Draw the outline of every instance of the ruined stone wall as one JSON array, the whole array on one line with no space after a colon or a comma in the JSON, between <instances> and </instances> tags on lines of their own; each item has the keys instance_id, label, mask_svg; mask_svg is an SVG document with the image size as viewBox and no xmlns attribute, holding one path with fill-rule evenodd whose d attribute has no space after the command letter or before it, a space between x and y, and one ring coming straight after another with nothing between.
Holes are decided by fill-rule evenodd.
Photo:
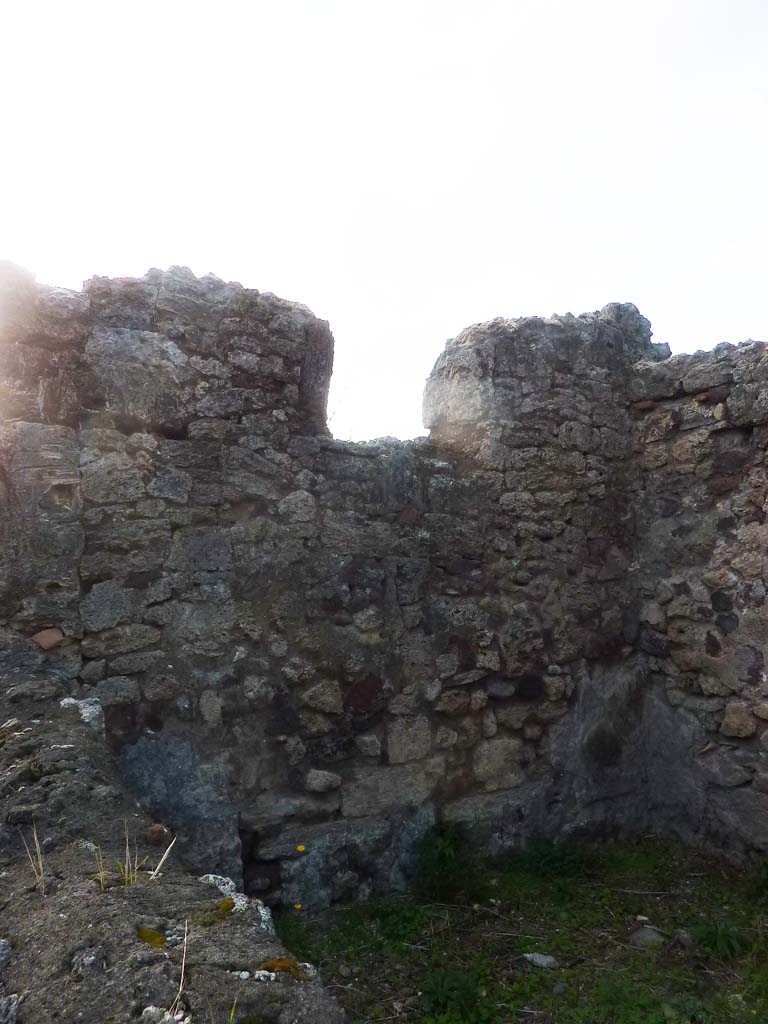
<instances>
[{"instance_id":1,"label":"ruined stone wall","mask_svg":"<svg viewBox=\"0 0 768 1024\"><path fill-rule=\"evenodd\" d=\"M470 328L447 345L426 387L427 440L352 444L332 440L324 423L333 344L328 327L303 307L177 268L136 281L91 280L81 293L39 287L13 267L0 278L0 665L7 687L28 687L43 700L70 698L104 730L120 771L144 803L172 826L191 866L240 876L253 894L308 906L403 886L417 839L438 818L464 824L493 853L535 834L660 829L738 853L768 848L760 732L764 727L763 616L765 373L763 347L755 344L669 360L651 343L649 325L632 306L613 305L592 316L490 322Z\"/></svg>"},{"instance_id":2,"label":"ruined stone wall","mask_svg":"<svg viewBox=\"0 0 768 1024\"><path fill-rule=\"evenodd\" d=\"M741 346L720 345L712 352L675 357L654 365L639 363L632 384L635 448L641 467L641 488L637 499L636 552L632 578L637 616L630 634L648 664L648 685L663 691L665 701L674 709L678 749L689 748L691 759L674 773L657 772L651 787L656 802L650 820L677 820L687 836L702 836L721 850L768 849L768 776L766 772L768 688L764 659L768 649L768 610L765 586L768 548L766 447L768 434L768 346L753 341Z\"/></svg>"}]
</instances>

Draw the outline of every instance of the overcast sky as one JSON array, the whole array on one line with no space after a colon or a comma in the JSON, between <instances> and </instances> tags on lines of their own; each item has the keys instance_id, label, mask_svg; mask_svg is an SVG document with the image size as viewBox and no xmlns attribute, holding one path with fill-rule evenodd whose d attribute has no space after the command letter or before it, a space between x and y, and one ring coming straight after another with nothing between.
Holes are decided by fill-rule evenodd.
<instances>
[{"instance_id":1,"label":"overcast sky","mask_svg":"<svg viewBox=\"0 0 768 1024\"><path fill-rule=\"evenodd\" d=\"M446 340L469 324L496 316L582 312L615 301L634 301L653 324L655 338L682 352L768 334L768 0L248 0L7 2L0 4L0 255L29 267L42 282L76 287L92 275L134 275L176 263L305 303L330 322L336 338L336 365L329 412L335 436L354 439L421 434L421 394L425 377Z\"/></svg>"}]
</instances>

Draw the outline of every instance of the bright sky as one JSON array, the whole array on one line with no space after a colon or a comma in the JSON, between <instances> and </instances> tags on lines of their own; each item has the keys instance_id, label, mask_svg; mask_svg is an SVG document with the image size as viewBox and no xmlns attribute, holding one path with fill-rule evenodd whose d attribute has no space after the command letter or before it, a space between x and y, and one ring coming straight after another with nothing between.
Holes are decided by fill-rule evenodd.
<instances>
[{"instance_id":1,"label":"bright sky","mask_svg":"<svg viewBox=\"0 0 768 1024\"><path fill-rule=\"evenodd\" d=\"M469 324L496 316L582 312L612 301L634 301L654 325L655 339L683 351L768 335L768 0L191 0L26 0L0 3L0 256L28 266L42 282L76 287L93 275L136 275L176 263L305 303L331 323L337 345L329 424L338 438L420 434L423 381L447 339Z\"/></svg>"}]
</instances>

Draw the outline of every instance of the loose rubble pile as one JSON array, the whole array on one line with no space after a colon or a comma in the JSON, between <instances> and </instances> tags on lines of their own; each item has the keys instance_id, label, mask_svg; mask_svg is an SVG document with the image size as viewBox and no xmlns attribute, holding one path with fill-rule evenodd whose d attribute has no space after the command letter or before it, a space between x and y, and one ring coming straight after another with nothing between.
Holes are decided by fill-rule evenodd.
<instances>
[{"instance_id":1,"label":"loose rubble pile","mask_svg":"<svg viewBox=\"0 0 768 1024\"><path fill-rule=\"evenodd\" d=\"M268 904L315 906L404 887L418 840L436 819L470 826L472 838L494 854L536 835L658 830L740 857L768 847L766 624L768 354L758 341L673 359L651 342L648 322L629 304L587 315L495 321L471 327L447 344L426 386L426 439L351 444L332 439L324 422L333 346L329 328L304 307L177 267L136 280L93 279L78 293L38 286L17 268L4 267L0 287L0 666L12 699L33 699L91 730L143 807L177 833L179 853L194 872L219 871ZM45 814L47 796L19 793L8 814Z\"/></svg>"}]
</instances>

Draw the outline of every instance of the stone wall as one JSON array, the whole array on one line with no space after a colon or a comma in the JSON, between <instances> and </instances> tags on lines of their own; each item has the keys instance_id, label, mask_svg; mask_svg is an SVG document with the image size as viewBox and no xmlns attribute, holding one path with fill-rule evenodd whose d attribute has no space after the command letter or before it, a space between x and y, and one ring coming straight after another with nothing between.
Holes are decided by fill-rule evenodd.
<instances>
[{"instance_id":1,"label":"stone wall","mask_svg":"<svg viewBox=\"0 0 768 1024\"><path fill-rule=\"evenodd\" d=\"M448 344L427 384L424 413L430 439L353 444L332 440L324 422L333 346L328 326L301 306L176 268L135 281L94 279L79 293L41 287L7 265L0 277L0 664L8 686L38 688L42 699L73 698L84 715L99 701L117 766L143 803L174 828L189 865L243 877L252 894L312 906L404 885L418 838L438 818L470 826L474 839L496 853L538 834L657 829L741 855L768 848L768 790L760 734L768 723L768 688L763 670L767 525L763 525L768 360L760 343L673 359L651 343L649 324L628 304L577 318L497 320L470 328Z\"/></svg>"}]
</instances>

